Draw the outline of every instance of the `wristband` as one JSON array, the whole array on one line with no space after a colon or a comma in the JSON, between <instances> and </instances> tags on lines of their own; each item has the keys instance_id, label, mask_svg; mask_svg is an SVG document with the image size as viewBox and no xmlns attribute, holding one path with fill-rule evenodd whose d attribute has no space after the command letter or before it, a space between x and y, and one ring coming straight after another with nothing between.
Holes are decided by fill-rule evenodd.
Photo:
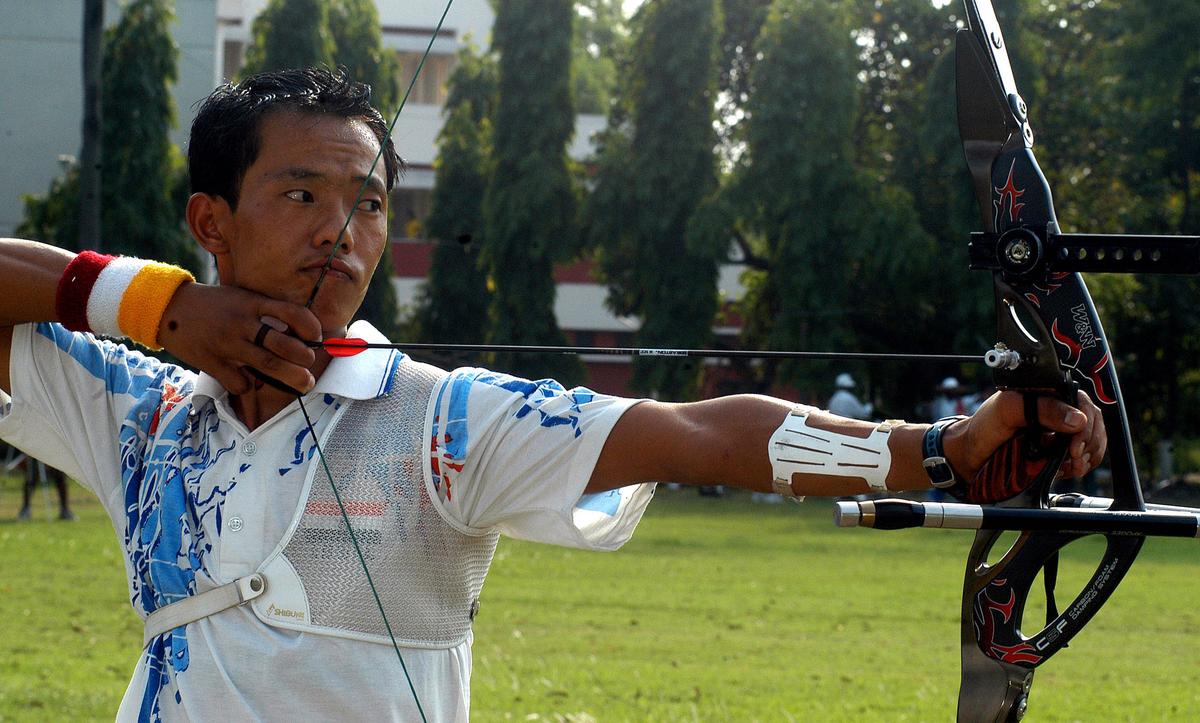
<instances>
[{"instance_id":1,"label":"wristband","mask_svg":"<svg viewBox=\"0 0 1200 723\"><path fill-rule=\"evenodd\" d=\"M88 319L88 302L98 277L106 266L116 258L91 251L82 251L67 266L58 284L55 303L57 317L64 327L72 331L93 332Z\"/></svg>"},{"instance_id":2,"label":"wristband","mask_svg":"<svg viewBox=\"0 0 1200 723\"><path fill-rule=\"evenodd\" d=\"M195 280L191 273L179 267L130 257L116 257L84 250L69 263L59 283L56 298L56 311L61 323L69 330L87 332L114 338L127 337L154 350L160 349L157 336L162 317L172 297L183 283Z\"/></svg>"},{"instance_id":3,"label":"wristband","mask_svg":"<svg viewBox=\"0 0 1200 723\"><path fill-rule=\"evenodd\" d=\"M195 280L191 273L179 267L156 262L144 262L143 266L134 277L121 297L118 318L118 327L133 340L155 350L162 348L158 341L158 332L162 317L173 296L181 285Z\"/></svg>"}]
</instances>

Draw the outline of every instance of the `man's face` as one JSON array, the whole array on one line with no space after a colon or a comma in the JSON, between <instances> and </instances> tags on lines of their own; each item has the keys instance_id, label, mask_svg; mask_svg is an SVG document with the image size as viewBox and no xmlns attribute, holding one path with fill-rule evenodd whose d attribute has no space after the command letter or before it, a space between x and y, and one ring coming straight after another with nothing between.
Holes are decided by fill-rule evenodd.
<instances>
[{"instance_id":1,"label":"man's face","mask_svg":"<svg viewBox=\"0 0 1200 723\"><path fill-rule=\"evenodd\" d=\"M285 111L268 115L260 125L260 152L243 177L237 210L232 212L227 257L217 259L222 282L253 290L268 296L298 304L306 303L352 209L356 209L338 244L337 252L312 309L322 323L326 336L341 335L360 305L387 240L387 195L383 162L370 174L366 191L358 197L380 145L365 122L338 117Z\"/></svg>"}]
</instances>

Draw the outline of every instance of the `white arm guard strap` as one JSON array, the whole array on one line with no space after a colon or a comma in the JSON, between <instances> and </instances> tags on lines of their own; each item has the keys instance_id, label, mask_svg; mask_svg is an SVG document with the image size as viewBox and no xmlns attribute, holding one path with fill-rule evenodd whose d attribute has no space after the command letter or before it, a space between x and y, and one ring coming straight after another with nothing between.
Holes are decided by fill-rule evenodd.
<instances>
[{"instance_id":1,"label":"white arm guard strap","mask_svg":"<svg viewBox=\"0 0 1200 723\"><path fill-rule=\"evenodd\" d=\"M891 457L888 445L891 430L903 422L899 420L887 420L876 427L868 437L861 438L807 426L808 410L793 410L770 438L768 451L772 466L774 491L784 496L798 498L792 487L792 474L801 473L860 478L866 480L872 491L887 492L885 480L890 469Z\"/></svg>"}]
</instances>

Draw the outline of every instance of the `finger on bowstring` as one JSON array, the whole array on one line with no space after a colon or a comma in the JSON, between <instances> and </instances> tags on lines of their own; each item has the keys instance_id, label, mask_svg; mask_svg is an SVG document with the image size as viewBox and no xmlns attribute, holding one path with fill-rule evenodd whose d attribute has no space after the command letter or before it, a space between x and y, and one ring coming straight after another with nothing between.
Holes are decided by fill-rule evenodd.
<instances>
[{"instance_id":1,"label":"finger on bowstring","mask_svg":"<svg viewBox=\"0 0 1200 723\"><path fill-rule=\"evenodd\" d=\"M259 321L268 329L287 334L289 330L288 325L283 321L269 315L261 315Z\"/></svg>"},{"instance_id":2,"label":"finger on bowstring","mask_svg":"<svg viewBox=\"0 0 1200 723\"><path fill-rule=\"evenodd\" d=\"M223 364L217 369L213 371L213 376L229 394L237 395L247 393L254 388L254 380L242 367L228 364Z\"/></svg>"},{"instance_id":3,"label":"finger on bowstring","mask_svg":"<svg viewBox=\"0 0 1200 723\"><path fill-rule=\"evenodd\" d=\"M259 317L269 317L283 322L293 335L302 340L311 341L322 341L322 334L321 323L312 311L302 306L269 298L262 298L258 310Z\"/></svg>"},{"instance_id":4,"label":"finger on bowstring","mask_svg":"<svg viewBox=\"0 0 1200 723\"><path fill-rule=\"evenodd\" d=\"M246 343L240 355L244 365L252 367L262 373L288 386L301 391L307 391L315 385L315 380L306 366L292 363L274 352L270 347L275 343L273 339L277 340L281 339L288 343L303 344L291 337L272 331L265 336L263 346L258 346L251 342ZM311 350L305 349L311 355Z\"/></svg>"},{"instance_id":5,"label":"finger on bowstring","mask_svg":"<svg viewBox=\"0 0 1200 723\"><path fill-rule=\"evenodd\" d=\"M261 323L255 333L253 341L254 345L272 352L281 358L290 363L305 367L309 367L316 361L315 351L302 341L294 336L283 321L270 316L265 315L259 318Z\"/></svg>"}]
</instances>

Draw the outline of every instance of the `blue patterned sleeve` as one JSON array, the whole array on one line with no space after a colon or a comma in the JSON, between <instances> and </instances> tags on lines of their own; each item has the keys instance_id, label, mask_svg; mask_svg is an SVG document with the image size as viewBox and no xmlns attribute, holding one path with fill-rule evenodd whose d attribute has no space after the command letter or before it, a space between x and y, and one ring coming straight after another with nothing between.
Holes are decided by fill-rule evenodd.
<instances>
[{"instance_id":1,"label":"blue patterned sleeve","mask_svg":"<svg viewBox=\"0 0 1200 723\"><path fill-rule=\"evenodd\" d=\"M552 380L532 381L475 368L455 370L434 393L429 415L431 491L448 520L468 532L494 529L522 539L593 549L613 549L629 538L652 494L653 484L636 485L596 495L583 494L610 431L623 413L638 401L600 394L581 387L566 389Z\"/></svg>"},{"instance_id":2,"label":"blue patterned sleeve","mask_svg":"<svg viewBox=\"0 0 1200 723\"><path fill-rule=\"evenodd\" d=\"M0 438L52 466L57 467L96 493L112 514L112 505L121 505L122 486L120 466L123 433L132 425L147 428L154 423L164 387L181 393L192 384L193 376L190 372L88 334L71 332L55 322L14 326L10 362L12 394L0 417Z\"/></svg>"}]
</instances>

